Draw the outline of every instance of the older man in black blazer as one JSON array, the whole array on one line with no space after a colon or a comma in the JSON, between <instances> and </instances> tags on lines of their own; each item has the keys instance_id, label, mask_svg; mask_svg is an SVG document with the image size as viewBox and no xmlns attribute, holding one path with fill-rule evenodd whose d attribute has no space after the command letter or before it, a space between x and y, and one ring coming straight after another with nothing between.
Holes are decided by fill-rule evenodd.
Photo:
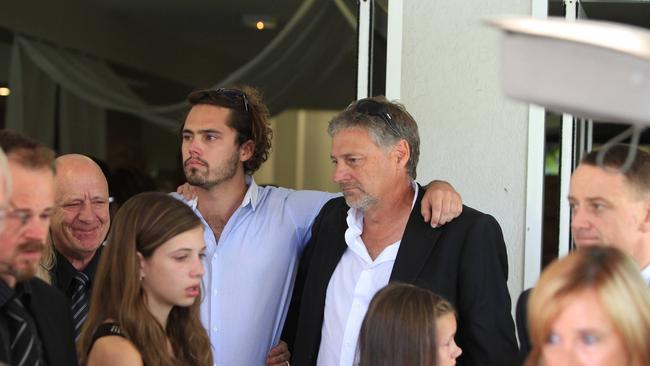
<instances>
[{"instance_id":1,"label":"older man in black blazer","mask_svg":"<svg viewBox=\"0 0 650 366\"><path fill-rule=\"evenodd\" d=\"M344 197L333 199L324 206L314 224L311 239L301 262L289 316L285 328L285 337L291 346L293 354L292 365L350 365L354 363L358 332L370 300L376 291L391 281L407 282L430 289L450 300L458 310L458 331L456 339L463 352L458 365L511 365L516 362L517 348L507 283L508 268L506 251L501 230L494 218L466 206L458 218L443 227L431 228L416 208L421 202L422 190L414 181L419 152L419 140L416 123L401 105L389 102L382 98L371 98L354 103L330 122L329 132L332 137L332 160L335 165L334 180L340 184Z\"/></svg>"},{"instance_id":2,"label":"older man in black blazer","mask_svg":"<svg viewBox=\"0 0 650 366\"><path fill-rule=\"evenodd\" d=\"M68 302L62 293L34 276L45 244L54 203L54 152L39 143L9 131L0 131L0 145L7 154L9 170L13 186L8 206L3 207L5 215L4 229L0 234L0 308L0 361L12 365L73 365L77 364L73 333L72 319Z\"/></svg>"}]
</instances>

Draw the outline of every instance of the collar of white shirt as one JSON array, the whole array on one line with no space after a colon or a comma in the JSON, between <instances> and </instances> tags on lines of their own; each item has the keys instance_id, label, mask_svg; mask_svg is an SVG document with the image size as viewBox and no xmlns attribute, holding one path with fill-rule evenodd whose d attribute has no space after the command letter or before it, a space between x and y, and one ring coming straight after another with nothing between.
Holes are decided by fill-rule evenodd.
<instances>
[{"instance_id":1,"label":"collar of white shirt","mask_svg":"<svg viewBox=\"0 0 650 366\"><path fill-rule=\"evenodd\" d=\"M348 227L345 233L345 240L348 245L349 249L353 251L367 263L373 262L368 253L363 242L359 239L363 231L363 222L364 218L363 211L355 208L349 208L346 220ZM401 241L401 240L388 247L376 258L375 262L379 263L389 260L394 260L400 245L394 245ZM418 196L419 187L416 182L412 180L411 184L414 194L411 207L411 211L412 211Z\"/></svg>"},{"instance_id":2,"label":"collar of white shirt","mask_svg":"<svg viewBox=\"0 0 650 366\"><path fill-rule=\"evenodd\" d=\"M240 207L244 207L250 203L252 209L255 210L257 206L258 202L258 186L251 175L245 175L245 181L248 188ZM198 203L198 198L196 197L188 201L183 197L178 196L185 202L196 212Z\"/></svg>"}]
</instances>

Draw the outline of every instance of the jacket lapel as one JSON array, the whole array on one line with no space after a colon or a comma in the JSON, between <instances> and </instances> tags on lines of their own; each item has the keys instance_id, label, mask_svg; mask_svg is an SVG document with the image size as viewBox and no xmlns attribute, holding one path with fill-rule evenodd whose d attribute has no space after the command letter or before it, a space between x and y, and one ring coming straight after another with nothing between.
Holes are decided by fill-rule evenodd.
<instances>
[{"instance_id":1,"label":"jacket lapel","mask_svg":"<svg viewBox=\"0 0 650 366\"><path fill-rule=\"evenodd\" d=\"M322 264L322 270L318 270L319 278L319 286L324 295L330 280L342 256L347 249L347 245L345 241L345 235L340 235L347 230L347 213L348 205L343 205L346 209L341 212L341 215L336 215L335 227L325 236L325 240L329 242L325 245L321 245L322 250L315 255Z\"/></svg>"},{"instance_id":2,"label":"jacket lapel","mask_svg":"<svg viewBox=\"0 0 650 366\"><path fill-rule=\"evenodd\" d=\"M425 222L420 210L421 204L424 193L423 187L419 186L419 191L418 196L406 226L390 279L391 282L396 281L410 283L416 282L418 276L429 257L441 233L441 228L432 229L429 224Z\"/></svg>"},{"instance_id":3,"label":"jacket lapel","mask_svg":"<svg viewBox=\"0 0 650 366\"><path fill-rule=\"evenodd\" d=\"M23 284L30 287L31 297L29 305L29 309L38 330L43 350L43 357L47 364L52 364L56 350L56 347L52 344L56 338L51 336L54 335L59 334L51 314L48 313L42 302L43 300L39 295L39 290L34 283L38 279L31 279Z\"/></svg>"}]
</instances>

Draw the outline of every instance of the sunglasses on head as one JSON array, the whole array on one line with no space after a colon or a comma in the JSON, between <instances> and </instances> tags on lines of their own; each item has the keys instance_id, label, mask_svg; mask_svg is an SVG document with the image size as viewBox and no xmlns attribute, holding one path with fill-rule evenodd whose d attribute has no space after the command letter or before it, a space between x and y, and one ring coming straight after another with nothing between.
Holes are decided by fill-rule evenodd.
<instances>
[{"instance_id":1,"label":"sunglasses on head","mask_svg":"<svg viewBox=\"0 0 650 366\"><path fill-rule=\"evenodd\" d=\"M210 90L211 93L215 93L219 95L222 95L226 97L231 100L238 100L240 97L243 101L244 107L247 114L249 110L247 97L246 97L245 93L240 90L236 89L228 88L219 88L217 89Z\"/></svg>"},{"instance_id":2,"label":"sunglasses on head","mask_svg":"<svg viewBox=\"0 0 650 366\"><path fill-rule=\"evenodd\" d=\"M387 110L385 105L375 100L366 98L361 100L357 101L355 108L356 112L372 116L376 116L381 118L395 135L399 137L401 134L398 130L391 117Z\"/></svg>"}]
</instances>

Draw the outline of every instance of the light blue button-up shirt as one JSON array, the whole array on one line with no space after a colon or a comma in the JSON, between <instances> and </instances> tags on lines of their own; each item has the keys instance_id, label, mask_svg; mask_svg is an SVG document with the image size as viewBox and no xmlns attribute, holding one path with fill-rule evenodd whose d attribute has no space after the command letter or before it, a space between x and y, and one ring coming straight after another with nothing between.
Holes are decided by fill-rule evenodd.
<instances>
[{"instance_id":1,"label":"light blue button-up shirt","mask_svg":"<svg viewBox=\"0 0 650 366\"><path fill-rule=\"evenodd\" d=\"M298 191L282 188L257 186L251 177L247 177L248 189L242 203L225 225L218 243L212 231L198 210L196 201L184 201L191 206L204 223L206 248L205 273L203 280L204 292L201 307L201 318L208 332L213 348L215 363L220 366L264 366L268 351L279 342L288 307L300 256L310 237L312 223L324 204L337 194L313 191ZM179 195L172 193L177 198L183 200Z\"/></svg>"}]
</instances>

